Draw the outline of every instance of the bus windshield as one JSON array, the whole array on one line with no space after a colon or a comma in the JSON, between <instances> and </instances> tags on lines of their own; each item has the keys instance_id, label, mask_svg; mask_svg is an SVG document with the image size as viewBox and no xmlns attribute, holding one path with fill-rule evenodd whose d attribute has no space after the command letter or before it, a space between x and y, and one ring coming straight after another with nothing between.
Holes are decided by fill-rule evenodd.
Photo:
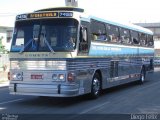
<instances>
[{"instance_id":1,"label":"bus windshield","mask_svg":"<svg viewBox=\"0 0 160 120\"><path fill-rule=\"evenodd\" d=\"M76 46L77 36L78 23L76 20L72 19L36 19L34 20L22 21L18 21L16 22L14 31L11 49L11 52L51 52L52 50L55 51L72 51L74 50Z\"/></svg>"}]
</instances>

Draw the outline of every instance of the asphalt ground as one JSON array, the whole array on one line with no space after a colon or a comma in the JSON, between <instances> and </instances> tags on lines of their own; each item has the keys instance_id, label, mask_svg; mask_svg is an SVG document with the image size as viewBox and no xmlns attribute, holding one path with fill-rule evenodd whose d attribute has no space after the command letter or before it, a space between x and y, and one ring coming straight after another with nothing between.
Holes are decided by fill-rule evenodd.
<instances>
[{"instance_id":1,"label":"asphalt ground","mask_svg":"<svg viewBox=\"0 0 160 120\"><path fill-rule=\"evenodd\" d=\"M0 113L2 114L2 118L7 116L6 114L18 116L21 119L32 119L30 118L39 119L62 119L86 119L86 120L90 119L95 120L95 119L118 120L146 120L144 119L151 120L160 120L160 68L156 68L154 72L148 74L145 83L141 85L136 82L131 83L104 90L100 97L94 100L88 99L87 95L77 97L69 98L44 98L32 96L17 96L9 94L8 86L0 88Z\"/></svg>"}]
</instances>

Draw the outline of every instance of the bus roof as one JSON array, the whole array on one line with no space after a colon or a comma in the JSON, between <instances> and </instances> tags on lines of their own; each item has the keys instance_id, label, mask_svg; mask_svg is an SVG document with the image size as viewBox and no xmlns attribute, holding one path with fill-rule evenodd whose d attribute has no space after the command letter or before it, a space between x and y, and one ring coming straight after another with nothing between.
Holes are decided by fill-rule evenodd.
<instances>
[{"instance_id":1,"label":"bus roof","mask_svg":"<svg viewBox=\"0 0 160 120\"><path fill-rule=\"evenodd\" d=\"M89 16L88 18L88 14L86 17L85 15L87 15L82 12L84 12L84 9L79 8L75 7L57 7L53 8L47 8L34 11L33 13L42 12L61 11L67 11L80 12L81 14L81 19L86 19L84 20L90 21L91 19L106 23L121 27L132 30L148 34L153 35L153 32L147 29L136 25L130 24L124 24L112 21L113 20L107 20L99 18L94 16ZM22 17L21 19L23 19Z\"/></svg>"},{"instance_id":2,"label":"bus roof","mask_svg":"<svg viewBox=\"0 0 160 120\"><path fill-rule=\"evenodd\" d=\"M153 35L153 32L151 30L144 28L143 27L132 24L127 23L129 24L124 24L116 22L109 20L105 20L94 16L90 16L89 18L91 21L91 19L106 23L121 27L132 30L144 33L148 34Z\"/></svg>"},{"instance_id":3,"label":"bus roof","mask_svg":"<svg viewBox=\"0 0 160 120\"><path fill-rule=\"evenodd\" d=\"M84 9L73 7L57 7L53 8L47 8L34 11L37 12L50 11L64 11L62 10L67 11L73 11L80 12L84 12Z\"/></svg>"}]
</instances>

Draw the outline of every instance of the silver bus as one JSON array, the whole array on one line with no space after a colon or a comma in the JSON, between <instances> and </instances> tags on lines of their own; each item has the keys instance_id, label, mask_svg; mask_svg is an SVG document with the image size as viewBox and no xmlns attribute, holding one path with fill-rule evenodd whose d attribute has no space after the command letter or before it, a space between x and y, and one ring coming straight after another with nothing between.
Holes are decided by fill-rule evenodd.
<instances>
[{"instance_id":1,"label":"silver bus","mask_svg":"<svg viewBox=\"0 0 160 120\"><path fill-rule=\"evenodd\" d=\"M139 83L144 83L146 76L146 74L154 69L153 63L154 51L153 33L149 30L135 25L129 25L102 19L93 16L89 16L85 14L83 9L71 7L61 7L57 8L51 8L38 10L31 13L17 15L16 18L10 54L10 71L8 75L10 83L9 89L11 94L18 95L48 96L57 97L70 97L88 94L93 98L97 98L103 89L123 84L134 81L139 81Z\"/></svg>"}]
</instances>

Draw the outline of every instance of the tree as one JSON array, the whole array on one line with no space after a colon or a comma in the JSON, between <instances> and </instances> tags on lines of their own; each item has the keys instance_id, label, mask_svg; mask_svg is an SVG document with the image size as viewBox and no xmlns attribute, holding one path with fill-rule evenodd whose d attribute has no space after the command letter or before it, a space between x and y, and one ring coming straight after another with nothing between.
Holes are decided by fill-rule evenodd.
<instances>
[{"instance_id":1,"label":"tree","mask_svg":"<svg viewBox=\"0 0 160 120\"><path fill-rule=\"evenodd\" d=\"M6 46L2 45L3 36L1 36L0 39L0 53L4 53L5 51L5 47Z\"/></svg>"}]
</instances>

